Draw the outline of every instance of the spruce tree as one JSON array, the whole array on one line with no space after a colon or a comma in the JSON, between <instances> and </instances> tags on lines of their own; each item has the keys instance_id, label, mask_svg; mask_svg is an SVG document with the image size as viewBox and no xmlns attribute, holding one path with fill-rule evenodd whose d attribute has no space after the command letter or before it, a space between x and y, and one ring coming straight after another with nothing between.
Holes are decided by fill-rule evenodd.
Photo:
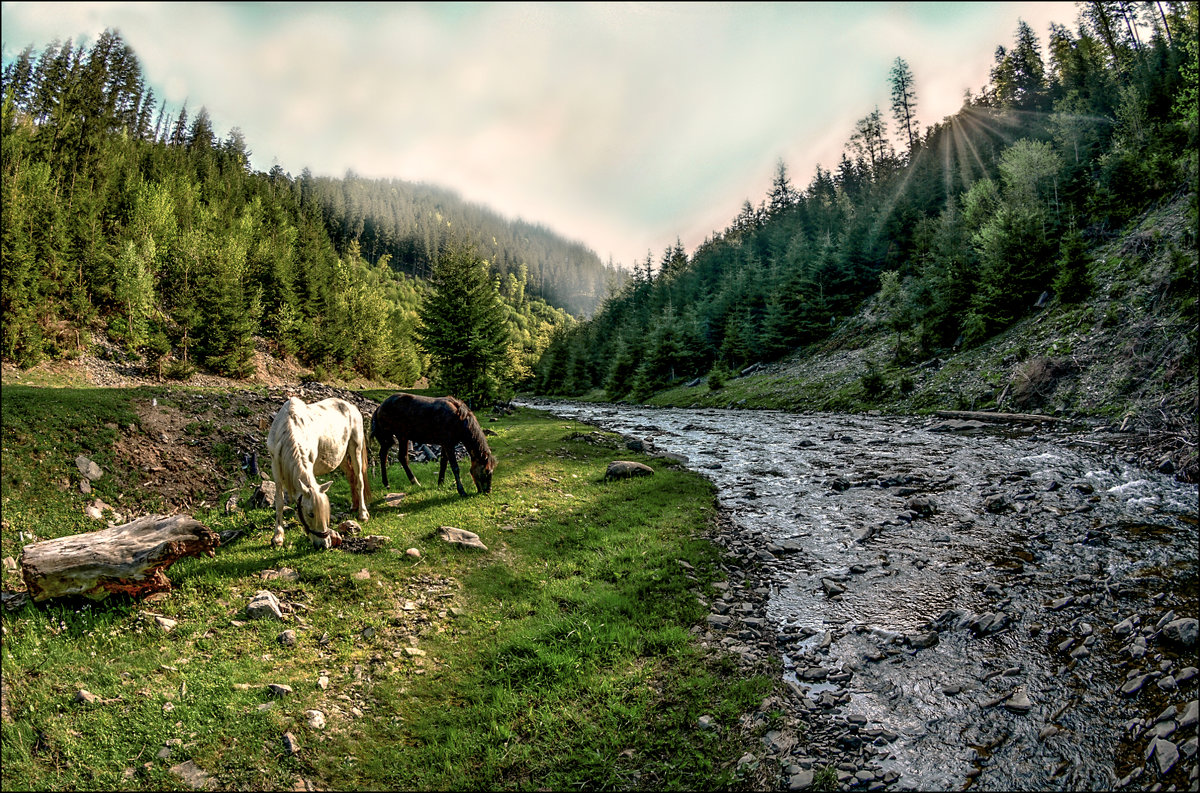
<instances>
[{"instance_id":1,"label":"spruce tree","mask_svg":"<svg viewBox=\"0 0 1200 793\"><path fill-rule=\"evenodd\" d=\"M421 324L417 331L418 343L434 363L434 382L438 387L465 400L473 409L498 396L504 380L503 364L507 353L508 332L497 286L489 272L487 263L479 259L473 250L460 241L451 241L445 245L433 266L429 281L431 288L424 299L419 313Z\"/></svg>"}]
</instances>

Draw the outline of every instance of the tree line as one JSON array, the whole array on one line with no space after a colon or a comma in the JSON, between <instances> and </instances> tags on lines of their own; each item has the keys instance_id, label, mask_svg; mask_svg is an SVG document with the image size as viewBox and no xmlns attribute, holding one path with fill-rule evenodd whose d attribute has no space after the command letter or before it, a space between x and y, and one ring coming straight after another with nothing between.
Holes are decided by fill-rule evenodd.
<instances>
[{"instance_id":1,"label":"tree line","mask_svg":"<svg viewBox=\"0 0 1200 793\"><path fill-rule=\"evenodd\" d=\"M77 355L102 333L165 376L187 378L199 365L238 378L253 372L256 336L314 368L317 378L355 372L408 385L424 374L439 376L441 359L433 337L422 336L433 289L429 281L392 262L398 251L365 232L368 222L357 206L329 209L327 196L383 189L357 180L293 179L278 166L267 173L252 171L246 139L236 127L221 140L206 110L172 109L146 85L137 56L115 31L107 30L89 47L56 41L37 54L31 45L4 67L2 78L2 293L0 297L0 354L24 367L43 359ZM575 247L529 225L512 225L508 237L523 234L536 243L527 249L490 247L474 253L496 307L492 339L506 365L488 376L491 390L509 388L527 378L554 331L573 319L535 294L555 292L545 266L534 276L522 257L539 245L545 256L568 262L587 258ZM407 217L409 235L429 234L419 254L429 276L444 252L456 250L450 221L471 217L462 206L441 195L449 216L437 218L437 233ZM498 218L480 229L502 234ZM498 267L481 259L499 255Z\"/></svg>"},{"instance_id":2,"label":"tree line","mask_svg":"<svg viewBox=\"0 0 1200 793\"><path fill-rule=\"evenodd\" d=\"M897 57L889 74L893 131L878 106L857 122L836 170L818 169L805 190L795 189L784 163L778 162L769 194L756 206L747 199L728 227L709 236L689 257L678 241L656 258L650 251L627 285L587 322L559 330L538 365L537 390L548 394L577 395L602 387L609 398L641 398L682 378L709 374L713 383L753 362L772 360L824 339L868 298L877 298L876 311L897 334L896 356L927 356L951 347L975 345L1027 314L1045 291L1064 301L1082 301L1090 292L1088 248L1110 238L1140 211L1183 193L1190 195L1188 251L1177 251L1177 299L1194 287L1197 165L1197 4L1193 2L1082 2L1077 30L1054 24L1044 47L1028 24L1019 22L1012 45L996 47L988 86L967 95L958 114L921 129L918 87L906 62Z\"/></svg>"}]
</instances>

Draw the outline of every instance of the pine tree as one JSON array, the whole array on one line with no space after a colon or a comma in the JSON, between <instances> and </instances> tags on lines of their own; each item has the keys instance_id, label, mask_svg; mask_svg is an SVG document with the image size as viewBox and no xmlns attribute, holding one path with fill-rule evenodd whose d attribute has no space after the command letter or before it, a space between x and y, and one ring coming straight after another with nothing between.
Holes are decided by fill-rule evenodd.
<instances>
[{"instance_id":1,"label":"pine tree","mask_svg":"<svg viewBox=\"0 0 1200 793\"><path fill-rule=\"evenodd\" d=\"M892 90L892 111L898 127L907 137L909 157L911 158L919 141L919 123L915 116L917 102L913 75L907 63L897 56L890 73Z\"/></svg>"},{"instance_id":2,"label":"pine tree","mask_svg":"<svg viewBox=\"0 0 1200 793\"><path fill-rule=\"evenodd\" d=\"M508 333L497 286L488 269L487 263L479 259L474 250L461 241L452 239L443 249L435 263L429 281L432 288L423 302L419 314L422 326L417 330L418 343L435 364L434 381L440 388L463 399L475 409L498 396L503 384L502 366L507 354Z\"/></svg>"}]
</instances>

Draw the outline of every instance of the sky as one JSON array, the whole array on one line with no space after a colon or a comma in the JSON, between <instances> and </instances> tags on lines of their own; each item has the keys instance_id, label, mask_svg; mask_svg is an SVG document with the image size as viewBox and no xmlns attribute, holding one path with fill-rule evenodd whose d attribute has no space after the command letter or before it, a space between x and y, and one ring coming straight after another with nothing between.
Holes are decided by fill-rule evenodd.
<instances>
[{"instance_id":1,"label":"sky","mask_svg":"<svg viewBox=\"0 0 1200 793\"><path fill-rule=\"evenodd\" d=\"M542 225L625 267L680 241L690 254L707 237L726 228L747 199L757 205L765 197L781 160L798 190L808 186L818 165L835 169L856 122L877 107L891 120L889 72L897 56L907 62L915 78L918 120L926 127L961 109L965 90L977 92L987 83L997 45L1011 46L1019 19L1031 25L1044 49L1051 21L1075 29L1079 12L1074 3L1033 2L901 3L72 3L2 2L0 9L4 63L30 44L37 53L54 39L93 42L104 28L116 29L139 57L147 84L173 107L207 108L218 137L240 128L259 171L277 164L296 177L306 166L316 175L391 178L436 184L508 217Z\"/></svg>"}]
</instances>

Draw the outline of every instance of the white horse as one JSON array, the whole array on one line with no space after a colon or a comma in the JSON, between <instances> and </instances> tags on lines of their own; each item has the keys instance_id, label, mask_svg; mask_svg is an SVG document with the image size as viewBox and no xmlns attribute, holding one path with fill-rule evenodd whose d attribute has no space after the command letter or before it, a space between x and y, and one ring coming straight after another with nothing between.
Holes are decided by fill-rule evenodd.
<instances>
[{"instance_id":1,"label":"white horse","mask_svg":"<svg viewBox=\"0 0 1200 793\"><path fill-rule=\"evenodd\" d=\"M350 482L352 505L362 523L370 519L366 504L370 496L367 468L368 451L362 415L353 404L333 397L309 405L293 396L285 402L274 417L267 439L267 446L272 458L272 471L276 489L276 519L272 547L282 546L284 540L283 511L285 504L296 498L296 514L313 544L324 549L341 545L341 536L330 528L330 503L326 493L332 483L319 484L315 478L341 467Z\"/></svg>"}]
</instances>

